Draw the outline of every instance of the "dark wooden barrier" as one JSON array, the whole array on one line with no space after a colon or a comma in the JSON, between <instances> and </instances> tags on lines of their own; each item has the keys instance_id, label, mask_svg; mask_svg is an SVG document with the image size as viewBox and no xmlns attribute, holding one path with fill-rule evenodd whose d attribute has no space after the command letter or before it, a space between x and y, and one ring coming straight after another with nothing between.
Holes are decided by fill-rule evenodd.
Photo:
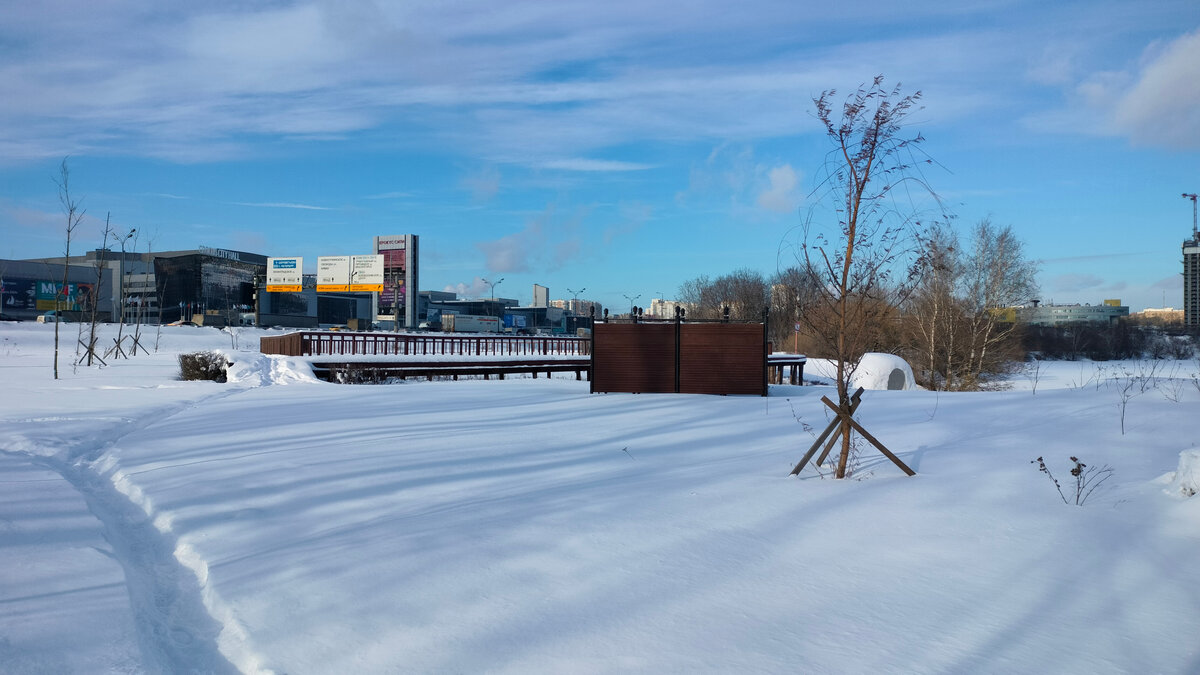
<instances>
[{"instance_id":1,"label":"dark wooden barrier","mask_svg":"<svg viewBox=\"0 0 1200 675\"><path fill-rule=\"evenodd\" d=\"M764 323L668 323L594 324L593 329L592 366L592 392L741 394L767 395L767 345Z\"/></svg>"},{"instance_id":2,"label":"dark wooden barrier","mask_svg":"<svg viewBox=\"0 0 1200 675\"><path fill-rule=\"evenodd\" d=\"M260 353L290 356L330 356L353 355L416 356L450 355L465 356L497 356L501 355L524 356L587 356L589 341L585 338L545 336L457 335L436 335L393 333L365 333L322 331L300 331L283 335L260 338Z\"/></svg>"}]
</instances>

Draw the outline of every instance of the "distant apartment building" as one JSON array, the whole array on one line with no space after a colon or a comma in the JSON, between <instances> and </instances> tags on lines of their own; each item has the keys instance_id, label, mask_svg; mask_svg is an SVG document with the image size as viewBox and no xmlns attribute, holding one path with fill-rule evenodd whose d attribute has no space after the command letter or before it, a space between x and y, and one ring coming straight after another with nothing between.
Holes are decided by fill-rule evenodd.
<instances>
[{"instance_id":1,"label":"distant apartment building","mask_svg":"<svg viewBox=\"0 0 1200 675\"><path fill-rule=\"evenodd\" d=\"M1195 326L1200 325L1200 238L1193 233L1193 237L1184 241L1182 245L1183 263L1183 301L1184 323L1188 326Z\"/></svg>"},{"instance_id":2,"label":"distant apartment building","mask_svg":"<svg viewBox=\"0 0 1200 675\"><path fill-rule=\"evenodd\" d=\"M593 301L574 299L557 299L549 301L549 306L566 310L577 316L584 317L590 317L594 308L596 318L601 318L603 309L601 304Z\"/></svg>"},{"instance_id":3,"label":"distant apartment building","mask_svg":"<svg viewBox=\"0 0 1200 675\"><path fill-rule=\"evenodd\" d=\"M1162 308L1147 308L1139 312L1132 313L1130 317L1135 317L1144 321L1166 323L1184 323L1184 310L1168 307Z\"/></svg>"},{"instance_id":4,"label":"distant apartment building","mask_svg":"<svg viewBox=\"0 0 1200 675\"><path fill-rule=\"evenodd\" d=\"M652 299L647 313L652 317L657 318L674 318L676 309L683 306L680 302L657 298Z\"/></svg>"}]
</instances>

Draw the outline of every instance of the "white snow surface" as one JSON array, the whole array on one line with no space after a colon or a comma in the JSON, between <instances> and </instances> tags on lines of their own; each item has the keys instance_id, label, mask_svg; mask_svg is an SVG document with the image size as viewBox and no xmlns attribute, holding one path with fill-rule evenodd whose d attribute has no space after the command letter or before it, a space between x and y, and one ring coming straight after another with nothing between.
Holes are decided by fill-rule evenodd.
<instances>
[{"instance_id":1,"label":"white snow surface","mask_svg":"<svg viewBox=\"0 0 1200 675\"><path fill-rule=\"evenodd\" d=\"M911 478L864 444L852 479L832 481L826 468L787 475L829 420L820 399L830 387L771 385L769 397L589 394L587 382L554 378L338 386L313 379L304 359L258 355L255 328L231 334L211 328L165 327L158 351L73 369L74 347L64 348L58 381L51 376L53 325L0 323L3 418L0 432L0 671L7 673L455 673L872 672L895 673L1200 673L1200 499L1169 488L1197 472L1197 363L1042 363L1038 374L1013 378L1010 390L981 393L869 391L858 412L860 422L918 473ZM1083 506L1067 505L1033 460L1041 455L1069 497L1074 489L1069 456L1113 471ZM219 349L235 361L226 383L179 381L178 353ZM1112 378L1139 373L1151 377L1124 409ZM63 345L75 344L74 329L66 325Z\"/></svg>"}]
</instances>

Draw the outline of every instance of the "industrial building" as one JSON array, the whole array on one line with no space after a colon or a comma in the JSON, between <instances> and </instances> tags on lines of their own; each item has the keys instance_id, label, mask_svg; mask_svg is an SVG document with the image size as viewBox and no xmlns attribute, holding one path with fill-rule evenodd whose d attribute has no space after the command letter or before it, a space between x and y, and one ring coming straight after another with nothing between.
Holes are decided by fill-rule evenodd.
<instances>
[{"instance_id":1,"label":"industrial building","mask_svg":"<svg viewBox=\"0 0 1200 675\"><path fill-rule=\"evenodd\" d=\"M1109 299L1098 305L1082 304L1062 304L1036 305L1018 309L1018 315L1023 321L1032 325L1045 325L1052 326L1064 324L1085 322L1110 324L1129 315L1129 307L1122 305L1120 299Z\"/></svg>"}]
</instances>

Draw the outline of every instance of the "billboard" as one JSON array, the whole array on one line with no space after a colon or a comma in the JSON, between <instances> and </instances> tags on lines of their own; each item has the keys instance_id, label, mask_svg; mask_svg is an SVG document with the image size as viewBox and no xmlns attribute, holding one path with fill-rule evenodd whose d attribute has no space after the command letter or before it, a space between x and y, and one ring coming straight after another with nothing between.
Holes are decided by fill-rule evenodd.
<instances>
[{"instance_id":1,"label":"billboard","mask_svg":"<svg viewBox=\"0 0 1200 675\"><path fill-rule=\"evenodd\" d=\"M380 291L380 297L379 304L381 313L391 314L397 305L403 308L406 304L407 239L405 235L397 236L377 237L376 247L383 259L384 272L388 282Z\"/></svg>"},{"instance_id":2,"label":"billboard","mask_svg":"<svg viewBox=\"0 0 1200 675\"><path fill-rule=\"evenodd\" d=\"M65 290L62 282L48 281L36 281L36 309L40 311L45 310L63 309L69 311L79 311L90 308L90 300L92 296L93 284L67 283Z\"/></svg>"},{"instance_id":3,"label":"billboard","mask_svg":"<svg viewBox=\"0 0 1200 675\"><path fill-rule=\"evenodd\" d=\"M351 256L320 256L318 259L316 289L317 293L328 292L346 292L350 290L351 268Z\"/></svg>"},{"instance_id":4,"label":"billboard","mask_svg":"<svg viewBox=\"0 0 1200 675\"><path fill-rule=\"evenodd\" d=\"M293 257L281 258L269 257L267 261L267 279L266 292L302 292L302 272L303 266L301 257Z\"/></svg>"},{"instance_id":5,"label":"billboard","mask_svg":"<svg viewBox=\"0 0 1200 675\"><path fill-rule=\"evenodd\" d=\"M349 290L353 292L382 292L384 288L384 255L378 254L350 256L350 285Z\"/></svg>"}]
</instances>

